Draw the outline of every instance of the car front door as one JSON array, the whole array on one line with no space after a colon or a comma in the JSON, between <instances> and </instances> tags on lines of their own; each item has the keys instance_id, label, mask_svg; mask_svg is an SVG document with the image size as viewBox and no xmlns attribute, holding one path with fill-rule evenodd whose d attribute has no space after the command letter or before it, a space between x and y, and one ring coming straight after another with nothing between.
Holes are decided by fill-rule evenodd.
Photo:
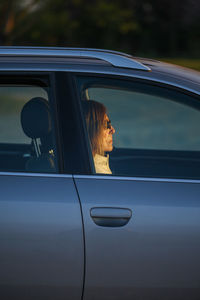
<instances>
[{"instance_id":1,"label":"car front door","mask_svg":"<svg viewBox=\"0 0 200 300\"><path fill-rule=\"evenodd\" d=\"M199 179L200 147L198 131L200 123L199 100L192 96L172 88L149 83L120 80L107 77L81 76L77 80L82 101L90 101L90 99L103 103L107 108L109 116L116 131L115 136L115 148L110 155L110 165L113 175L104 174L76 175L75 180L82 206L85 232L86 255L85 288L84 299L199 299L200 293L199 273L200 265L199 253L200 249L200 183Z\"/></svg>"},{"instance_id":2,"label":"car front door","mask_svg":"<svg viewBox=\"0 0 200 300\"><path fill-rule=\"evenodd\" d=\"M49 73L19 72L11 73L2 74L0 81L0 185L1 194L0 201L0 298L5 300L16 299L81 299L82 295L84 264L84 253L81 211L79 201L71 174L59 174L62 167L62 156L58 146L60 141L56 112L55 96L56 92L54 76Z\"/></svg>"}]
</instances>

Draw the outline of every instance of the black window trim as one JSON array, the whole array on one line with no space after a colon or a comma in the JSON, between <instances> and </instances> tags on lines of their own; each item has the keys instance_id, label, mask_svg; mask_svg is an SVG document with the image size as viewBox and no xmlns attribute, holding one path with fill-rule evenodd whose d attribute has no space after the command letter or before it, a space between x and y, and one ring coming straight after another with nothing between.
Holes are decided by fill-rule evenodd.
<instances>
[{"instance_id":1,"label":"black window trim","mask_svg":"<svg viewBox=\"0 0 200 300\"><path fill-rule=\"evenodd\" d=\"M187 96L193 97L195 100L200 101L200 95L178 86L172 85L171 84L158 81L153 80L155 79L148 78L134 77L126 75L125 75L105 74L85 72L73 72L74 74L75 81L78 76L85 77L93 77L112 80L122 80L128 82L140 83L145 84L150 86L154 86L159 88L163 88L167 90L167 89L171 91L172 92L178 92L183 94Z\"/></svg>"},{"instance_id":2,"label":"black window trim","mask_svg":"<svg viewBox=\"0 0 200 300\"><path fill-rule=\"evenodd\" d=\"M55 92L54 96L56 100L57 106L58 123L58 127L60 139L60 147L62 154L63 164L61 172L65 174L87 174L85 175L91 174L92 169L92 165L88 149L86 142L83 118L79 100L78 99L75 81L74 80L73 73L65 71L55 71L54 74L54 84Z\"/></svg>"}]
</instances>

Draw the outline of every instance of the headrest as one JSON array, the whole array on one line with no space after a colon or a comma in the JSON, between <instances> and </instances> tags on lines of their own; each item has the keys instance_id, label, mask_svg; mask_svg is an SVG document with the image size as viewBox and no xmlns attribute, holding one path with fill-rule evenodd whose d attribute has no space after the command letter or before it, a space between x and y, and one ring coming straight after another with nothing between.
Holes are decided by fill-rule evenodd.
<instances>
[{"instance_id":1,"label":"headrest","mask_svg":"<svg viewBox=\"0 0 200 300\"><path fill-rule=\"evenodd\" d=\"M50 133L52 129L52 125L50 111L48 101L43 98L39 97L35 97L25 104L21 112L21 124L24 132L28 137L33 138L40 138L46 136Z\"/></svg>"}]
</instances>

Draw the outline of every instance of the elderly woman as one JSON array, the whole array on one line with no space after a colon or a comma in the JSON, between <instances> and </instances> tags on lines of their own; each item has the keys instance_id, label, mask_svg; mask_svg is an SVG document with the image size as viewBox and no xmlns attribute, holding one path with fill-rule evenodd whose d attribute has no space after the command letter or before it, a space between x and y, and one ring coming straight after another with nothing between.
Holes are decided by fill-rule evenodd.
<instances>
[{"instance_id":1,"label":"elderly woman","mask_svg":"<svg viewBox=\"0 0 200 300\"><path fill-rule=\"evenodd\" d=\"M91 145L92 152L96 173L112 174L109 165L109 155L105 153L113 150L113 134L116 132L110 121L107 115L106 108L103 104L93 100L83 101L83 109L86 121L87 128Z\"/></svg>"}]
</instances>

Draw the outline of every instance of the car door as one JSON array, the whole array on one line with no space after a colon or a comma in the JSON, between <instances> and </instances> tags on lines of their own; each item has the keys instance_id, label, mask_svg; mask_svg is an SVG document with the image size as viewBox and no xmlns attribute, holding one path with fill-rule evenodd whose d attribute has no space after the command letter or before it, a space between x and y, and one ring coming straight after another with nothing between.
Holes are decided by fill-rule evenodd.
<instances>
[{"instance_id":1,"label":"car door","mask_svg":"<svg viewBox=\"0 0 200 300\"><path fill-rule=\"evenodd\" d=\"M200 177L199 173L200 153L199 126L200 109L199 98L186 92L167 86L146 81L133 80L106 76L84 75L78 75L76 79L81 101L88 101L92 99L105 105L109 116L115 129L115 148L110 154L110 167L113 172L112 175L90 173L91 175L75 175L75 180L82 207L85 232L86 258L85 283L84 299L189 299L200 299L200 283L199 279L200 259L199 255L200 247Z\"/></svg>"},{"instance_id":2,"label":"car door","mask_svg":"<svg viewBox=\"0 0 200 300\"><path fill-rule=\"evenodd\" d=\"M53 73L25 72L14 72L1 73L0 82L0 187L1 194L0 201L0 299L81 299L83 283L84 257L82 221L79 201L71 173L61 175L62 167L61 138L59 134L59 120L57 114L59 103L55 104L56 92L55 77ZM67 157L70 161L70 153Z\"/></svg>"}]
</instances>

